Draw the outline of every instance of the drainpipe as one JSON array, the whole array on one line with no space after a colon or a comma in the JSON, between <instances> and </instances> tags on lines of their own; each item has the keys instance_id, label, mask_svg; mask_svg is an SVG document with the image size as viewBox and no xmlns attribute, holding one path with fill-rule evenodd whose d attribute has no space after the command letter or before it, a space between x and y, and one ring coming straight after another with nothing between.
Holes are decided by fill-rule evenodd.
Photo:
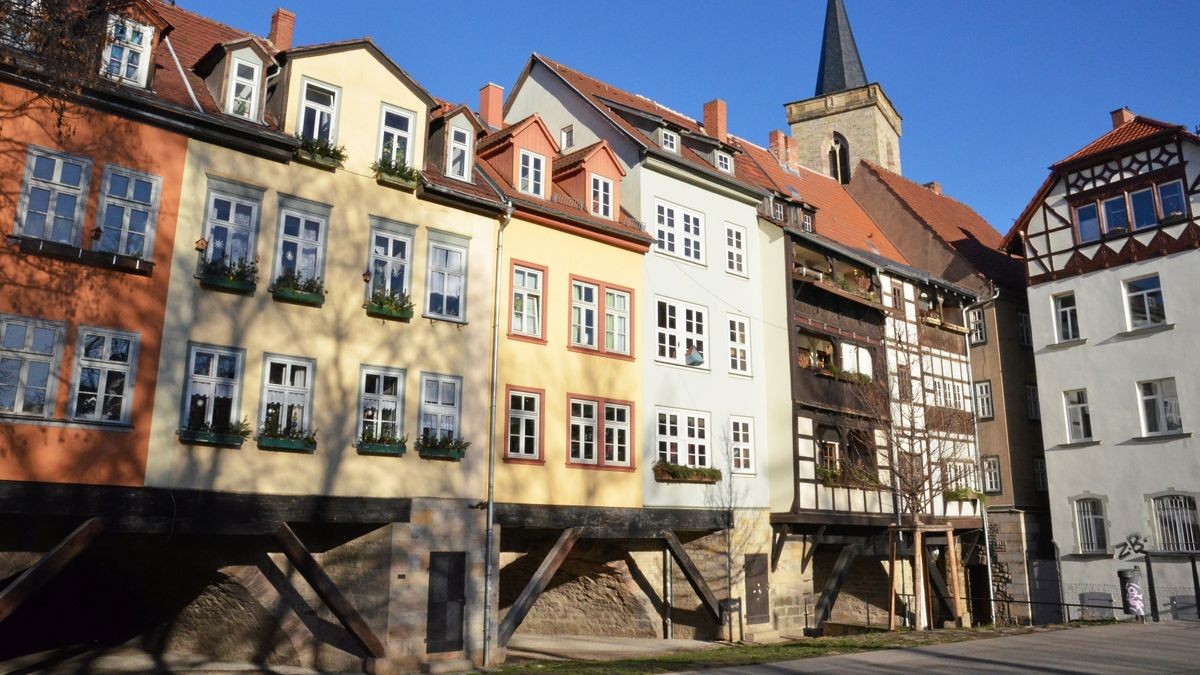
<instances>
[{"instance_id":1,"label":"drainpipe","mask_svg":"<svg viewBox=\"0 0 1200 675\"><path fill-rule=\"evenodd\" d=\"M495 258L491 366L490 399L488 421L488 474L486 516L485 565L484 630L483 662L485 667L491 665L492 614L494 610L491 600L493 583L492 571L493 563L494 521L494 510L496 418L498 377L499 316L500 306L504 234L513 212L514 206L511 200L506 200L505 210L500 218Z\"/></svg>"},{"instance_id":2,"label":"drainpipe","mask_svg":"<svg viewBox=\"0 0 1200 675\"><path fill-rule=\"evenodd\" d=\"M963 337L967 358L967 371L969 391L972 397L973 411L972 415L974 443L976 450L976 466L980 467L978 423L977 408L974 397L974 380L971 366L969 333L969 320L968 313L973 309L985 305L998 299L1001 290L997 287L992 296L963 307L963 319L968 325L968 332ZM981 511L985 541L985 556L988 576L988 596L992 621L994 626L996 621L994 583L990 542L990 526L986 507L981 500L977 498L976 503Z\"/></svg>"}]
</instances>

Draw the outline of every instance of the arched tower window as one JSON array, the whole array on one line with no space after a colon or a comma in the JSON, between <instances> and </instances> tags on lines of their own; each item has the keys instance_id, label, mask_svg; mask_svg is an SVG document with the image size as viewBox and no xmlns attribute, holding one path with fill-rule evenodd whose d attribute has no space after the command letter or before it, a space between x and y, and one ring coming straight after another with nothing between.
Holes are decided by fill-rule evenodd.
<instances>
[{"instance_id":1,"label":"arched tower window","mask_svg":"<svg viewBox=\"0 0 1200 675\"><path fill-rule=\"evenodd\" d=\"M834 132L833 139L829 151L829 174L843 184L849 184L851 176L850 171L849 144L840 133Z\"/></svg>"}]
</instances>

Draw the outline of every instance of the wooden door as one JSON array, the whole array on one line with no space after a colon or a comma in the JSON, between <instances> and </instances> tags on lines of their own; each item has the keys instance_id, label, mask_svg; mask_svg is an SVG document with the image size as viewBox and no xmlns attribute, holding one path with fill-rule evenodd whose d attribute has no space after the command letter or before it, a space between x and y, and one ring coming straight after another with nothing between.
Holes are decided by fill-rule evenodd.
<instances>
[{"instance_id":1,"label":"wooden door","mask_svg":"<svg viewBox=\"0 0 1200 675\"><path fill-rule=\"evenodd\" d=\"M460 651L464 648L465 590L466 552L432 552L430 556L428 594L427 649L429 653Z\"/></svg>"}]
</instances>

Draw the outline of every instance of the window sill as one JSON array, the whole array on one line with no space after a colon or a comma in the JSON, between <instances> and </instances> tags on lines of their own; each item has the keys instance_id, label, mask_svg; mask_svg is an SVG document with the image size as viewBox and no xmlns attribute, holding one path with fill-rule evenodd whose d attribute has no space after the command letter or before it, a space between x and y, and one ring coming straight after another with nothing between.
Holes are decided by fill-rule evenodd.
<instances>
[{"instance_id":1,"label":"window sill","mask_svg":"<svg viewBox=\"0 0 1200 675\"><path fill-rule=\"evenodd\" d=\"M1157 333L1173 329L1176 325L1172 323L1166 323L1136 328L1116 334L1116 337L1122 339L1134 338Z\"/></svg>"},{"instance_id":2,"label":"window sill","mask_svg":"<svg viewBox=\"0 0 1200 675\"><path fill-rule=\"evenodd\" d=\"M423 313L422 317L431 321L438 322L443 322L455 324L462 326L468 325L468 322L464 319L446 316L434 315L435 314Z\"/></svg>"},{"instance_id":3,"label":"window sill","mask_svg":"<svg viewBox=\"0 0 1200 675\"><path fill-rule=\"evenodd\" d=\"M566 465L567 468L574 469L631 473L636 471L636 467L632 466L590 463L578 462L567 460Z\"/></svg>"},{"instance_id":4,"label":"window sill","mask_svg":"<svg viewBox=\"0 0 1200 675\"><path fill-rule=\"evenodd\" d=\"M1056 447L1065 449L1087 447L1099 445L1102 441L1094 439L1075 441L1060 444Z\"/></svg>"},{"instance_id":5,"label":"window sill","mask_svg":"<svg viewBox=\"0 0 1200 675\"><path fill-rule=\"evenodd\" d=\"M317 446L315 442L309 442L303 439L264 437L260 436L257 440L257 444L260 449L310 453L314 451Z\"/></svg>"},{"instance_id":6,"label":"window sill","mask_svg":"<svg viewBox=\"0 0 1200 675\"><path fill-rule=\"evenodd\" d=\"M44 426L118 432L131 432L134 428L132 424L75 420L57 419L38 416L8 413L0 413L0 423L17 425L24 424L40 426Z\"/></svg>"},{"instance_id":7,"label":"window sill","mask_svg":"<svg viewBox=\"0 0 1200 675\"><path fill-rule=\"evenodd\" d=\"M542 458L504 455L502 460L505 464L511 464L541 466L545 466L545 460Z\"/></svg>"},{"instance_id":8,"label":"window sill","mask_svg":"<svg viewBox=\"0 0 1200 675\"><path fill-rule=\"evenodd\" d=\"M358 453L365 455L393 456L399 457L404 455L407 448L405 442L393 444L360 442L357 445Z\"/></svg>"},{"instance_id":9,"label":"window sill","mask_svg":"<svg viewBox=\"0 0 1200 675\"><path fill-rule=\"evenodd\" d=\"M1080 560L1091 560L1108 559L1112 557L1113 553L1110 551L1093 551L1091 552L1075 552L1064 556L1064 558L1070 558Z\"/></svg>"},{"instance_id":10,"label":"window sill","mask_svg":"<svg viewBox=\"0 0 1200 675\"><path fill-rule=\"evenodd\" d=\"M1171 433L1152 434L1132 437L1130 440L1137 443L1149 443L1182 439L1192 437L1192 432L1169 432Z\"/></svg>"},{"instance_id":11,"label":"window sill","mask_svg":"<svg viewBox=\"0 0 1200 675\"><path fill-rule=\"evenodd\" d=\"M176 432L181 443L189 445L201 445L217 447L241 448L246 439L239 434L229 433L221 433L206 431L180 429Z\"/></svg>"},{"instance_id":12,"label":"window sill","mask_svg":"<svg viewBox=\"0 0 1200 675\"><path fill-rule=\"evenodd\" d=\"M659 255L670 259L676 261L687 263L704 269L708 268L706 261L689 258L679 254L673 253L655 247L651 249Z\"/></svg>"},{"instance_id":13,"label":"window sill","mask_svg":"<svg viewBox=\"0 0 1200 675\"><path fill-rule=\"evenodd\" d=\"M18 244L22 253L71 262L75 262L102 269L106 269L146 277L152 276L154 266L153 262L125 255L81 248L73 245L16 235L10 235L9 240Z\"/></svg>"},{"instance_id":14,"label":"window sill","mask_svg":"<svg viewBox=\"0 0 1200 675\"><path fill-rule=\"evenodd\" d=\"M510 332L506 335L508 339L516 341L542 345L549 344L545 338L517 333Z\"/></svg>"},{"instance_id":15,"label":"window sill","mask_svg":"<svg viewBox=\"0 0 1200 675\"><path fill-rule=\"evenodd\" d=\"M566 350L570 352L630 361L635 360L630 355L617 352L612 352L590 347L575 345L568 345Z\"/></svg>"},{"instance_id":16,"label":"window sill","mask_svg":"<svg viewBox=\"0 0 1200 675\"><path fill-rule=\"evenodd\" d=\"M1056 349L1066 349L1087 343L1087 338L1075 338L1077 339L1068 340L1047 344L1045 348L1053 350Z\"/></svg>"}]
</instances>

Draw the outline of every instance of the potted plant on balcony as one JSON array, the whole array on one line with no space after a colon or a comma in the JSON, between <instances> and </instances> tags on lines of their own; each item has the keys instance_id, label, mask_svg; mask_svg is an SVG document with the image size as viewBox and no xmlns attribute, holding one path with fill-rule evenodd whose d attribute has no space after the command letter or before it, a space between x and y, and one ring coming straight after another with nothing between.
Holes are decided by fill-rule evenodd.
<instances>
[{"instance_id":1,"label":"potted plant on balcony","mask_svg":"<svg viewBox=\"0 0 1200 675\"><path fill-rule=\"evenodd\" d=\"M259 429L257 440L259 449L267 449L310 452L316 449L317 443L317 429L306 429L298 425L289 424L285 426L280 425L277 420L267 420Z\"/></svg>"},{"instance_id":2,"label":"potted plant on balcony","mask_svg":"<svg viewBox=\"0 0 1200 675\"><path fill-rule=\"evenodd\" d=\"M409 191L414 191L418 183L420 174L416 169L405 164L402 159L385 156L372 163L371 168L379 184Z\"/></svg>"},{"instance_id":3,"label":"potted plant on balcony","mask_svg":"<svg viewBox=\"0 0 1200 675\"><path fill-rule=\"evenodd\" d=\"M205 422L186 428L178 430L177 434L181 442L199 445L207 445L219 447L241 447L244 442L252 433L252 428L247 417L237 423L226 421L211 423Z\"/></svg>"},{"instance_id":4,"label":"potted plant on balcony","mask_svg":"<svg viewBox=\"0 0 1200 675\"><path fill-rule=\"evenodd\" d=\"M326 291L320 278L316 277L311 278L302 276L294 270L289 270L284 272L277 278L272 286L272 296L277 300L297 304L320 307L323 303Z\"/></svg>"},{"instance_id":5,"label":"potted plant on balcony","mask_svg":"<svg viewBox=\"0 0 1200 675\"><path fill-rule=\"evenodd\" d=\"M204 288L242 294L251 294L255 291L258 274L258 256L248 262L245 258L235 260L225 256L212 260L207 257L208 241L202 238L195 243L199 258L196 277Z\"/></svg>"},{"instance_id":6,"label":"potted plant on balcony","mask_svg":"<svg viewBox=\"0 0 1200 675\"><path fill-rule=\"evenodd\" d=\"M416 445L419 456L426 459L461 460L471 443L461 437L457 437L450 433L446 433L441 435L425 432L418 438Z\"/></svg>"},{"instance_id":7,"label":"potted plant on balcony","mask_svg":"<svg viewBox=\"0 0 1200 675\"><path fill-rule=\"evenodd\" d=\"M414 314L414 305L409 295L403 292L395 294L388 293L382 290L378 290L373 293L370 299L364 306L368 315L377 318L406 322L410 321Z\"/></svg>"},{"instance_id":8,"label":"potted plant on balcony","mask_svg":"<svg viewBox=\"0 0 1200 675\"><path fill-rule=\"evenodd\" d=\"M295 153L295 158L303 163L331 171L341 167L348 157L344 146L335 146L326 140L305 137L298 134L296 137L300 144Z\"/></svg>"},{"instance_id":9,"label":"potted plant on balcony","mask_svg":"<svg viewBox=\"0 0 1200 675\"><path fill-rule=\"evenodd\" d=\"M947 488L943 493L944 501L967 501L975 499L977 495L976 491L970 488L961 487L955 488Z\"/></svg>"},{"instance_id":10,"label":"potted plant on balcony","mask_svg":"<svg viewBox=\"0 0 1200 675\"><path fill-rule=\"evenodd\" d=\"M660 460L653 465L653 471L656 482L665 483L687 483L714 484L721 480L722 474L720 469L709 467L693 467Z\"/></svg>"},{"instance_id":11,"label":"potted plant on balcony","mask_svg":"<svg viewBox=\"0 0 1200 675\"><path fill-rule=\"evenodd\" d=\"M385 429L377 433L373 425L365 425L358 443L358 451L362 454L370 454L400 456L405 455L407 444L407 436L398 437L391 431Z\"/></svg>"}]
</instances>

